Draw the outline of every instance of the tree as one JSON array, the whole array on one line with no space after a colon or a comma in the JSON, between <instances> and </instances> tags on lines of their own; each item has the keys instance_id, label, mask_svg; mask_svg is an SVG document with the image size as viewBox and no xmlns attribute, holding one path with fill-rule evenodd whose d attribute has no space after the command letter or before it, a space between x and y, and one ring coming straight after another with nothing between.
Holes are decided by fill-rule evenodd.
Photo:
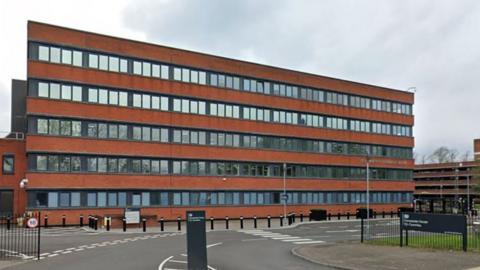
<instances>
[{"instance_id":1,"label":"tree","mask_svg":"<svg viewBox=\"0 0 480 270\"><path fill-rule=\"evenodd\" d=\"M454 149L450 149L444 146L442 146L435 150L428 158L429 161L433 163L442 163L455 162L457 159L458 155L458 151Z\"/></svg>"}]
</instances>

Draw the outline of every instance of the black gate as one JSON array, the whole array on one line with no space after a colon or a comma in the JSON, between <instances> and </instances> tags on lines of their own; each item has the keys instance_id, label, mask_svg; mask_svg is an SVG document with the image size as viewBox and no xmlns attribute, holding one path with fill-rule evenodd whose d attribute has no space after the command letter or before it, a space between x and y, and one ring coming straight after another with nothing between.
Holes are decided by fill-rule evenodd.
<instances>
[{"instance_id":1,"label":"black gate","mask_svg":"<svg viewBox=\"0 0 480 270\"><path fill-rule=\"evenodd\" d=\"M11 215L0 216L0 260L15 260L38 259L40 258L40 212L17 216L9 216Z\"/></svg>"}]
</instances>

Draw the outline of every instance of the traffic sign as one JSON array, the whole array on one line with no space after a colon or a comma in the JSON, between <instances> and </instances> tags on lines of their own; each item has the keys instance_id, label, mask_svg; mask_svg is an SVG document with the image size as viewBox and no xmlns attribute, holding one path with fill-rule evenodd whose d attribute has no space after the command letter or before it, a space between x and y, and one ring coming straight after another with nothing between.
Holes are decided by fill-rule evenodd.
<instances>
[{"instance_id":1,"label":"traffic sign","mask_svg":"<svg viewBox=\"0 0 480 270\"><path fill-rule=\"evenodd\" d=\"M30 218L29 220L28 218L27 225L30 228L34 228L38 226L38 220L35 218Z\"/></svg>"}]
</instances>

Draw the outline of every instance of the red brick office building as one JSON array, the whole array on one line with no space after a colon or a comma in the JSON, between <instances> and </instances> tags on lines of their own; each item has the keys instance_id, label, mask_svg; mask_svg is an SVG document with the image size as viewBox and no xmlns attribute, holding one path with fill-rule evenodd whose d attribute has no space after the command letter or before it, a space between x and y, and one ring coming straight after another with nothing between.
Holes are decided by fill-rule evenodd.
<instances>
[{"instance_id":1,"label":"red brick office building","mask_svg":"<svg viewBox=\"0 0 480 270\"><path fill-rule=\"evenodd\" d=\"M48 213L52 223L57 223L60 216L66 214L68 223L77 221L79 215L119 216L129 207L140 208L142 215L172 218L185 215L185 209L206 209L207 216L224 217L282 215L283 178L286 177L287 211L306 212L312 208L323 208L335 213L353 212L365 202L367 152L370 165L371 204L374 209L389 211L411 203L414 186L412 180L414 138L412 134L414 119L412 112L414 97L412 93L231 59L102 35L34 22L28 22L28 42L27 81L14 81L12 100L12 131L25 133L25 140L5 139L0 142L0 151L8 160L1 164L8 169L1 175L0 190L4 190L4 200L11 200L14 213L36 210ZM25 188L19 188L21 179L29 179Z\"/></svg>"}]
</instances>

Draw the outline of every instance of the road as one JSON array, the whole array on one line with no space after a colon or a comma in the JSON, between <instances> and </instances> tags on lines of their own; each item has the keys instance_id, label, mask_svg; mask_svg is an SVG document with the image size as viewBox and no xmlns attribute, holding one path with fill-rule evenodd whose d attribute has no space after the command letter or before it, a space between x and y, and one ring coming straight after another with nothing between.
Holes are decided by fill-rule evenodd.
<instances>
[{"instance_id":1,"label":"road","mask_svg":"<svg viewBox=\"0 0 480 270\"><path fill-rule=\"evenodd\" d=\"M150 270L186 269L186 235L182 232L154 233L120 233L104 232L98 233L86 232L80 229L72 229L65 231L59 230L42 235L42 259L38 261L32 261L10 267L9 270L68 269L77 270L92 269L119 270L123 269ZM291 254L291 249L299 245L323 244L329 245L339 241L352 240L358 240L360 232L360 222L352 221L335 221L312 223L305 223L294 227L269 229L263 227L258 229L248 228L241 230L217 231L211 231L207 233L208 258L210 269L328 269L296 257Z\"/></svg>"}]
</instances>

